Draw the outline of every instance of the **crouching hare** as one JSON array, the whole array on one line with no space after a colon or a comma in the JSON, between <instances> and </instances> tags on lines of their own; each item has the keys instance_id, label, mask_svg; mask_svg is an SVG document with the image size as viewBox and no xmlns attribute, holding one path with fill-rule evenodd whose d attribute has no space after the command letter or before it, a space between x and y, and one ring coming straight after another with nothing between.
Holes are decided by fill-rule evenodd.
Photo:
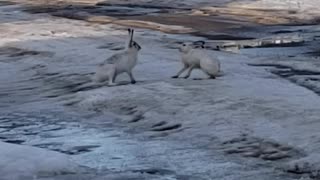
<instances>
[{"instance_id":1,"label":"crouching hare","mask_svg":"<svg viewBox=\"0 0 320 180\"><path fill-rule=\"evenodd\" d=\"M193 69L200 69L209 76L209 78L215 79L218 75L220 71L220 63L218 59L216 58L212 58L207 54L205 48L204 50L204 46L205 42L201 41L198 41L193 43L187 44L189 43L183 43L179 50L181 53L181 59L184 66L177 74L171 78L178 78L184 71L188 70L187 75L183 78L189 78Z\"/></svg>"},{"instance_id":2,"label":"crouching hare","mask_svg":"<svg viewBox=\"0 0 320 180\"><path fill-rule=\"evenodd\" d=\"M119 74L126 73L129 75L132 84L133 84L137 83L133 76L132 71L132 70L135 66L137 64L138 54L138 53L141 49L141 47L137 42L133 41L133 37L134 31L133 29L128 29L129 35L128 43L126 48L124 51L117 53L113 55L107 59L101 64L99 66L93 78L94 82L102 82L108 80L108 84L111 86L116 84L115 82L116 78Z\"/></svg>"}]
</instances>

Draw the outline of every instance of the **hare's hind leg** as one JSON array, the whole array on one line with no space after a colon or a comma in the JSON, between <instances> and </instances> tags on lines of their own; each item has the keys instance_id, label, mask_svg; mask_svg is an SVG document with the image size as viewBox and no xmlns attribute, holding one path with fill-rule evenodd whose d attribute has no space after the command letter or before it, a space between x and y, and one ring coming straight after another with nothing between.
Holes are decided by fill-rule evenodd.
<instances>
[{"instance_id":1,"label":"hare's hind leg","mask_svg":"<svg viewBox=\"0 0 320 180\"><path fill-rule=\"evenodd\" d=\"M216 76L212 75L209 75L209 79L216 79Z\"/></svg>"},{"instance_id":2,"label":"hare's hind leg","mask_svg":"<svg viewBox=\"0 0 320 180\"><path fill-rule=\"evenodd\" d=\"M208 75L208 78L206 79L216 79L216 76L208 73L204 71L204 73Z\"/></svg>"}]
</instances>

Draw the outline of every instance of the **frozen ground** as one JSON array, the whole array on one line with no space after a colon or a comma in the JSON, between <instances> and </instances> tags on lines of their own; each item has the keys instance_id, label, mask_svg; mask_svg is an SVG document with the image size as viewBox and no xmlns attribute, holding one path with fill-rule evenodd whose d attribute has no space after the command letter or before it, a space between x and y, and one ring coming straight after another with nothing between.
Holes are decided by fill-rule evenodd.
<instances>
[{"instance_id":1,"label":"frozen ground","mask_svg":"<svg viewBox=\"0 0 320 180\"><path fill-rule=\"evenodd\" d=\"M319 169L319 108L320 102L315 90L301 86L306 84L293 83L285 78L296 78L299 83L301 78L316 79L318 74L297 74L295 70L305 70L297 72L317 72L310 67L315 67L317 59L301 54L310 51L309 46L317 43L318 30L317 26L303 27L304 31L295 30L316 41L307 42L304 47L242 49L239 54L214 51L209 52L221 59L224 75L216 80L169 79L180 68L179 55L176 48L181 41L201 39L188 35L172 35L144 29L137 29L136 39L143 47L138 65L134 71L138 83L134 85L127 84L129 78L124 75L117 80L123 85L114 87L98 86L90 87L86 86L97 65L113 53L123 48L123 44L127 32L125 27L111 24L104 25L53 17L44 14L32 15L22 12L19 6L0 6L0 69L0 105L1 109L0 130L0 139L6 142L20 144L24 146L10 145L13 149L30 148L25 146L33 146L56 152L40 151L61 157L73 167L83 166L87 168L76 168L76 172L63 171L57 174L55 170L44 174L39 173L31 168L29 172L41 179L162 179L207 179L258 179L299 179L303 176L317 178ZM284 75L277 68L281 64L293 75L280 77L275 74ZM268 66L275 75L258 66ZM205 77L201 72L196 72L192 77ZM5 156L7 151L0 150L0 157ZM40 160L31 158L27 161L36 163ZM0 165L6 164L1 157ZM312 81L316 87L318 81ZM67 161L70 157L73 162Z\"/></svg>"},{"instance_id":2,"label":"frozen ground","mask_svg":"<svg viewBox=\"0 0 320 180\"><path fill-rule=\"evenodd\" d=\"M73 173L77 172L79 168L76 164L71 162L67 156L58 153L31 147L15 145L1 142L0 145L0 167L1 179L32 179L40 175L40 174L48 176L63 174Z\"/></svg>"}]
</instances>

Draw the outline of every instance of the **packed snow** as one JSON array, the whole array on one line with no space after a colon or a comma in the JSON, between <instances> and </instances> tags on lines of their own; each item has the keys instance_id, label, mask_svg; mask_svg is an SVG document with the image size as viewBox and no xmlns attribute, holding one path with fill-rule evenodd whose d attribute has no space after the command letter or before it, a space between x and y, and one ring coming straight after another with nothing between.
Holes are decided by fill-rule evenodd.
<instances>
[{"instance_id":1,"label":"packed snow","mask_svg":"<svg viewBox=\"0 0 320 180\"><path fill-rule=\"evenodd\" d=\"M128 155L125 168L137 168L143 164L167 167L183 174L206 174L198 179L209 179L213 176L217 179L224 177L230 179L249 178L262 174L260 179L291 179L290 175L282 177L283 170L308 174L319 170L318 164L320 144L317 139L320 135L319 131L320 101L316 93L258 67L250 65L285 63L290 67L301 68L312 67L312 63L305 61L298 63L297 58L290 62L283 60L283 54L269 55L284 50L275 48L270 50L257 49L241 50L239 54L207 50L213 56L217 56L221 62L223 75L215 80L170 79L182 65L177 47L182 41L192 41L204 39L187 35L171 35L144 29L136 29L135 40L143 46L138 63L134 71L138 83L134 85L129 84L125 75L116 80L120 85L115 87L99 86L89 87L90 77L98 65L118 50L122 49L127 36L127 28L116 25L103 25L39 15L29 15L18 11L10 15L10 9L0 12L1 29L0 44L4 53L0 53L1 63L6 71L0 71L3 94L10 93L13 97L1 96L0 106L5 110L23 110L53 108L52 104L80 114L84 112L98 112L104 114L105 121L109 121L110 114L115 115L118 125L133 134L127 136L137 136L142 139L156 140L144 147L136 141L129 142L129 149L122 148L121 144L107 147L115 141L102 141L108 135L92 136L107 144L91 153L74 158L83 165L95 168L102 166L113 168L121 167L122 160L112 164L100 165L107 162L102 158L123 149L122 157ZM30 147L0 143L0 170L6 178L33 177L43 173L48 174L71 173L77 171L78 167L66 155ZM202 78L206 76L201 72L194 72L191 78ZM148 159L143 149L149 150L154 159ZM180 151L178 142L182 142L184 149ZM290 49L286 49L285 55L292 55ZM8 71L18 75L10 78ZM94 131L85 135L86 139L91 135ZM9 22L5 21L8 16L12 18ZM162 150L157 143L164 145ZM25 90L26 85L33 87ZM173 141L173 144L161 141ZM172 172L164 171L170 176ZM273 57L267 63L268 57ZM17 170L22 173L12 173ZM276 55L282 58L275 59ZM301 178L295 175L294 179Z\"/></svg>"}]
</instances>

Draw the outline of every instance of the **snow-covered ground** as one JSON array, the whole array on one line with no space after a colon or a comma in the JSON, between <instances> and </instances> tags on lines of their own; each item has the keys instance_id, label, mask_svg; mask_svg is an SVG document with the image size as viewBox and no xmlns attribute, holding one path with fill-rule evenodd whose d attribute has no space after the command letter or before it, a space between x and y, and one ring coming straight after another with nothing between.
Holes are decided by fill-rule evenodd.
<instances>
[{"instance_id":1,"label":"snow-covered ground","mask_svg":"<svg viewBox=\"0 0 320 180\"><path fill-rule=\"evenodd\" d=\"M18 128L10 129L5 122L1 121L0 134L25 139L23 145L34 145L48 142L53 144L57 141L62 142L61 152L80 142L90 146L99 144L96 149L83 154L73 156L73 161L80 165L98 169L107 169L112 172L122 173L130 168L132 174L122 175L134 177L139 173L156 174L148 179L165 179L256 179L257 174L263 179L297 179L301 178L284 171L315 175L319 169L319 128L320 105L319 96L312 91L279 77L260 67L250 66L249 64L280 63L284 56L292 55L290 49L274 48L270 51L266 49L253 49L243 50L238 54L224 52L208 51L219 59L222 63L223 75L215 80L170 79L181 67L177 45L182 41L191 41L201 39L187 35L171 35L144 29L136 29L136 41L143 45L138 64L134 71L138 83L134 85L128 84L128 77L124 75L116 80L124 85L112 87L104 86L84 89L97 65L122 48L127 35L127 28L116 25L102 25L41 15L30 15L22 12L14 6L0 8L0 69L0 105L2 114L13 111L36 112L46 115L48 109L75 113L80 117L82 113L98 113L100 118L69 118L61 113L62 118L42 117L33 120L48 125L51 118L61 123L66 119L80 124L69 130L55 131L51 134L44 133L34 136L27 135ZM64 165L74 171L77 166L63 155L31 148L34 153L40 154L36 159L25 160L31 163L50 163L51 159L39 162L42 153L59 157L63 166L43 170L30 165L30 169L21 169L26 173L37 175L38 171L64 172ZM0 153L0 165L2 165L2 157L7 153L19 155L15 150L29 151L30 147L1 144ZM127 135L111 135L104 131L106 126L117 128ZM288 67L295 65L302 68L297 56L294 62L289 57L286 62ZM146 170L140 171L145 167L158 167L157 171ZM194 72L193 77L206 77L200 72ZM83 123L96 130L83 128ZM303 67L313 64L306 60ZM19 123L26 115L21 115L21 119L13 124ZM2 149L10 146L12 151ZM9 118L9 122L14 121L15 117ZM17 156L7 156L11 158L20 158Z\"/></svg>"},{"instance_id":2,"label":"snow-covered ground","mask_svg":"<svg viewBox=\"0 0 320 180\"><path fill-rule=\"evenodd\" d=\"M1 179L4 180L33 179L39 176L50 176L62 174L74 173L79 171L79 167L73 162L65 155L54 152L49 152L49 151L37 148L4 143L0 142L0 167Z\"/></svg>"}]
</instances>

